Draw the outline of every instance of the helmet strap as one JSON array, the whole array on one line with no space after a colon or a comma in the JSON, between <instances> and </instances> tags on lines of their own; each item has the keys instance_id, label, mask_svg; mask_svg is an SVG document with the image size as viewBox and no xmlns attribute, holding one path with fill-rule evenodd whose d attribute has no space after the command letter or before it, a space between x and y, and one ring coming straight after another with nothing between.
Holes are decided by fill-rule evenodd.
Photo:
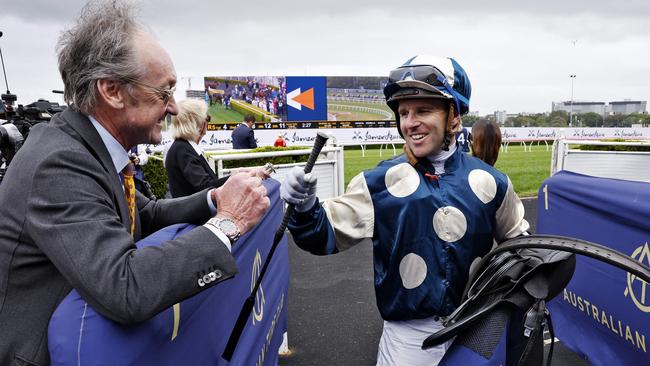
<instances>
[{"instance_id":1,"label":"helmet strap","mask_svg":"<svg viewBox=\"0 0 650 366\"><path fill-rule=\"evenodd\" d=\"M404 149L405 156L410 164L415 167L418 162L418 159L413 153L409 146L405 143L403 146L403 151Z\"/></svg>"},{"instance_id":2,"label":"helmet strap","mask_svg":"<svg viewBox=\"0 0 650 366\"><path fill-rule=\"evenodd\" d=\"M418 171L430 180L438 180L439 176L435 174L435 169L430 162L426 158L422 158L418 159L407 144L404 144L403 149L408 162L412 166Z\"/></svg>"},{"instance_id":3,"label":"helmet strap","mask_svg":"<svg viewBox=\"0 0 650 366\"><path fill-rule=\"evenodd\" d=\"M453 127L453 123L455 116L455 104L453 101L449 103L449 109L445 129L445 133L441 147L442 151L448 151L451 143L451 140L454 135Z\"/></svg>"}]
</instances>

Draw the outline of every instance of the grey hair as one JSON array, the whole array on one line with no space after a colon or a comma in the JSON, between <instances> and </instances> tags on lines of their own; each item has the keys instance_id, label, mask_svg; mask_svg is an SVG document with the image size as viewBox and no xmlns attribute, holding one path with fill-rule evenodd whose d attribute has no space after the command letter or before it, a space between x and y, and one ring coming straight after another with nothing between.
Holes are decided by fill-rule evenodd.
<instances>
[{"instance_id":1,"label":"grey hair","mask_svg":"<svg viewBox=\"0 0 650 366\"><path fill-rule=\"evenodd\" d=\"M207 106L205 101L197 99L186 99L177 102L178 114L171 117L171 134L174 139L183 139L189 141L194 141L199 138L203 124L205 122L207 114Z\"/></svg>"},{"instance_id":2,"label":"grey hair","mask_svg":"<svg viewBox=\"0 0 650 366\"><path fill-rule=\"evenodd\" d=\"M132 43L133 36L143 29L136 21L134 6L127 1L117 0L98 0L89 2L82 10L77 22L73 27L62 32L57 44L59 70L64 84L64 98L66 103L75 110L85 114L90 114L97 106L99 94L97 87L97 81L101 79L112 79L125 83L129 80L136 80L144 73L135 56Z\"/></svg>"}]
</instances>

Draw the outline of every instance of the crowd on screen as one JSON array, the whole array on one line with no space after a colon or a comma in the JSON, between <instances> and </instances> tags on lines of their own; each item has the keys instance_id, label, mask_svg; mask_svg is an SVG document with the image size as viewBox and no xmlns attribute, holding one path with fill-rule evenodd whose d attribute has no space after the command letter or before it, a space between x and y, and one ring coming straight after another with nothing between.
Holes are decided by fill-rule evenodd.
<instances>
[{"instance_id":1,"label":"crowd on screen","mask_svg":"<svg viewBox=\"0 0 650 366\"><path fill-rule=\"evenodd\" d=\"M277 78L277 85L273 85L249 77L243 84L241 81L230 81L226 79L222 81L210 81L206 82L206 91L210 105L217 103L221 103L229 110L232 99L243 101L269 113L281 117L286 116L286 83L284 78ZM220 92L212 92L217 90Z\"/></svg>"}]
</instances>

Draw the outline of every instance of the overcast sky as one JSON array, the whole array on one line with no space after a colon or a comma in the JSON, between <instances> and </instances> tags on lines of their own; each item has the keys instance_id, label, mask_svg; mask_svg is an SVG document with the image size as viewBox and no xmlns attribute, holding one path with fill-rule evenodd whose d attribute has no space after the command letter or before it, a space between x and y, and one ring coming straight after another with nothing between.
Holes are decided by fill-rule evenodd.
<instances>
[{"instance_id":1,"label":"overcast sky","mask_svg":"<svg viewBox=\"0 0 650 366\"><path fill-rule=\"evenodd\" d=\"M552 102L571 99L571 74L575 74L573 98L580 101L650 100L650 0L606 1L602 0L434 1L333 0L323 1L250 0L242 1L140 0L140 20L150 28L174 60L180 83L187 82L187 77L216 75L345 76L382 76L415 54L428 54L454 57L468 72L473 88L470 109L483 115L504 109L509 113L550 111ZM62 84L57 69L54 48L60 32L74 21L85 1L69 0L64 1L4 0L0 10L0 47L4 57L10 92L18 95L19 103L27 104L41 97L61 102L61 97L51 93L51 89L62 89ZM0 90L5 91L4 77L0 77Z\"/></svg>"}]
</instances>

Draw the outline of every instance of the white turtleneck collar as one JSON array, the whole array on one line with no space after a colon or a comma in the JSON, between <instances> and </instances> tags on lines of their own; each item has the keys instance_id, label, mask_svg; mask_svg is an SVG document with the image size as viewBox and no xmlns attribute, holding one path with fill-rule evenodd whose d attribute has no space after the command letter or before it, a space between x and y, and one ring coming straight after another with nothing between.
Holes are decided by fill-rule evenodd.
<instances>
[{"instance_id":1,"label":"white turtleneck collar","mask_svg":"<svg viewBox=\"0 0 650 366\"><path fill-rule=\"evenodd\" d=\"M445 171L445 163L448 158L453 155L457 148L455 141L454 144L450 146L448 151L442 150L435 154L428 155L427 158L432 164L434 168L437 175L443 174Z\"/></svg>"}]
</instances>

